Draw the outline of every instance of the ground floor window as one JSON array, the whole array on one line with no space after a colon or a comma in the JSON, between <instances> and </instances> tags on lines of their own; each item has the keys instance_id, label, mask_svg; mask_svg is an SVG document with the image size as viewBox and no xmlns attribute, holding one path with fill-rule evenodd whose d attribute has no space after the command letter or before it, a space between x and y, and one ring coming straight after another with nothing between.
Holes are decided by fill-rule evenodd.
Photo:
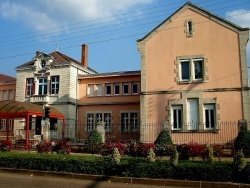
<instances>
[{"instance_id":1,"label":"ground floor window","mask_svg":"<svg viewBox=\"0 0 250 188\"><path fill-rule=\"evenodd\" d=\"M108 112L92 112L94 113L88 112L87 115L87 131L89 131L89 132L95 129L96 129L97 124L102 121L106 124L105 125L104 128L106 132L111 131L111 127L112 121L111 116L112 114Z\"/></svg>"},{"instance_id":2,"label":"ground floor window","mask_svg":"<svg viewBox=\"0 0 250 188\"><path fill-rule=\"evenodd\" d=\"M136 132L138 130L139 118L139 113L137 112L122 112L121 115L121 131L124 132L130 132L128 131Z\"/></svg>"},{"instance_id":3,"label":"ground floor window","mask_svg":"<svg viewBox=\"0 0 250 188\"><path fill-rule=\"evenodd\" d=\"M215 105L213 104L208 104L204 105L204 115L205 129L214 129L215 127Z\"/></svg>"},{"instance_id":4,"label":"ground floor window","mask_svg":"<svg viewBox=\"0 0 250 188\"><path fill-rule=\"evenodd\" d=\"M182 116L182 106L180 105L175 105L177 106L172 106L172 129L175 130L181 130L182 128L182 121L183 123Z\"/></svg>"}]
</instances>

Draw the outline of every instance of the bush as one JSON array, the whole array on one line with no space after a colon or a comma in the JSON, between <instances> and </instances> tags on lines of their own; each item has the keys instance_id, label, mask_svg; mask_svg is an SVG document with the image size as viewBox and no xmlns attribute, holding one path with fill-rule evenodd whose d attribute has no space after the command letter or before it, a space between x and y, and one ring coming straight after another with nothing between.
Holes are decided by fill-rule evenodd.
<instances>
[{"instance_id":1,"label":"bush","mask_svg":"<svg viewBox=\"0 0 250 188\"><path fill-rule=\"evenodd\" d=\"M235 151L242 150L243 150L243 152L245 156L249 156L250 154L250 132L248 131L246 126L242 127L239 133L234 142Z\"/></svg>"},{"instance_id":2,"label":"bush","mask_svg":"<svg viewBox=\"0 0 250 188\"><path fill-rule=\"evenodd\" d=\"M100 150L101 146L102 140L100 133L96 130L93 130L90 134L86 141L86 144L85 142L86 148L87 150L93 152L91 153L95 153Z\"/></svg>"},{"instance_id":3,"label":"bush","mask_svg":"<svg viewBox=\"0 0 250 188\"><path fill-rule=\"evenodd\" d=\"M10 151L10 150L12 147L12 142L9 140L2 140L0 143L0 150L4 152L6 151Z\"/></svg>"},{"instance_id":4,"label":"bush","mask_svg":"<svg viewBox=\"0 0 250 188\"><path fill-rule=\"evenodd\" d=\"M114 142L107 142L105 143L101 146L101 150L100 151L103 157L104 156L110 155L112 154L115 147L116 147L121 155L127 154L128 146L128 144L127 143L119 142L118 143Z\"/></svg>"},{"instance_id":5,"label":"bush","mask_svg":"<svg viewBox=\"0 0 250 188\"><path fill-rule=\"evenodd\" d=\"M161 160L157 160L153 163L150 163L146 160L141 158L121 157L119 165L115 165L110 162L110 157L81 156L67 155L39 155L31 153L0 152L0 167L11 168L35 170L63 172L98 175L111 176L121 176L141 178L153 178L176 179L186 180L224 182L235 181L233 174L232 162L215 162L211 164L208 164L201 161L182 161L176 166L171 165L169 161ZM239 181L246 181L249 174L249 166L248 166L241 171L240 171L242 179Z\"/></svg>"},{"instance_id":6,"label":"bush","mask_svg":"<svg viewBox=\"0 0 250 188\"><path fill-rule=\"evenodd\" d=\"M147 153L147 160L150 162L155 162L156 158L156 156L154 152L153 148L150 148Z\"/></svg>"},{"instance_id":7,"label":"bush","mask_svg":"<svg viewBox=\"0 0 250 188\"><path fill-rule=\"evenodd\" d=\"M173 145L173 142L171 138L168 130L164 129L158 136L154 143L155 143L156 147L155 151L158 156L164 156L171 155L172 151L172 147L168 147Z\"/></svg>"}]
</instances>

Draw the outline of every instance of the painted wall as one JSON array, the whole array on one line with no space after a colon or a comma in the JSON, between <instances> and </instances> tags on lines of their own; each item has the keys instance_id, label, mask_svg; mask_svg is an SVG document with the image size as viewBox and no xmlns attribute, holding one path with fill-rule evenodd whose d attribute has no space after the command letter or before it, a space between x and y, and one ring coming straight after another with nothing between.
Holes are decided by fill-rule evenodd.
<instances>
[{"instance_id":1,"label":"painted wall","mask_svg":"<svg viewBox=\"0 0 250 188\"><path fill-rule=\"evenodd\" d=\"M241 57L245 57L242 53L240 49L244 52L247 39L244 42L240 41L240 31L233 26L218 19L211 19L195 9L190 9L188 6L181 9L173 15L156 29L150 33L142 40L138 41L138 48L141 54L142 73L141 116L141 123L166 123L170 129L173 115L171 109L173 105L181 105L183 108L183 124L188 123L186 117L188 112L187 107L187 99L198 99L199 122L204 124L204 104L215 104L216 117L216 121L223 122L238 122L238 120L244 118L243 105L243 94L241 90L247 78L243 72L242 67L246 68L247 63L242 61ZM198 58L200 57L204 59L204 80L200 81L180 82L180 71L179 59L185 59L188 57ZM144 127L141 130L141 141L150 142L154 141L158 133L148 138L151 130ZM192 21L192 37L187 37L187 21ZM183 142L183 135L180 131L179 135L175 134L174 138L176 142ZM232 137L222 140L216 140L216 142L228 142L232 140L236 134L235 129L231 129L234 133ZM197 134L191 137L199 142L205 141ZM228 132L219 131L218 138L224 137ZM250 107L248 101L246 106Z\"/></svg>"},{"instance_id":2,"label":"painted wall","mask_svg":"<svg viewBox=\"0 0 250 188\"><path fill-rule=\"evenodd\" d=\"M140 74L133 75L123 75L115 74L113 75L100 76L88 77L83 77L79 79L79 86L78 117L78 139L82 140L86 140L90 132L87 129L87 113L103 113L107 112L112 114L111 119L112 124L111 127L111 131L106 131L106 139L111 139L117 141L123 141L133 139L139 140L139 123L137 131L131 132L121 132L121 112L137 112L139 116L140 106L139 102L140 98ZM88 96L88 85L96 85L101 83L103 87L102 96L96 96L97 92L98 91L94 90L94 96ZM129 95L123 95L122 93L122 83L129 83ZM135 83L134 82L138 83L138 94L131 94L132 89L131 83ZM114 95L114 84L118 83L120 84L120 95ZM105 84L111 84L111 95L107 96L105 94Z\"/></svg>"}]
</instances>

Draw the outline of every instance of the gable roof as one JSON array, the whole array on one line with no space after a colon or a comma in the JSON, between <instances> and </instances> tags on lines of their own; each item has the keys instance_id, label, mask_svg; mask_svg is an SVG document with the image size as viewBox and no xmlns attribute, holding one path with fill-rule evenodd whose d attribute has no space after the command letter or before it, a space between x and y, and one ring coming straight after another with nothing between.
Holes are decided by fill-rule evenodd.
<instances>
[{"instance_id":1,"label":"gable roof","mask_svg":"<svg viewBox=\"0 0 250 188\"><path fill-rule=\"evenodd\" d=\"M176 15L177 15L184 10L188 8L200 13L205 16L214 21L218 22L223 25L228 27L233 28L238 31L242 31L249 30L249 28L243 28L227 20L212 13L190 2L188 2L186 3L171 15L157 26L145 36L142 38L137 40L137 42L143 41L145 39L149 36L155 31L156 31L164 24L168 21L172 21Z\"/></svg>"},{"instance_id":2,"label":"gable roof","mask_svg":"<svg viewBox=\"0 0 250 188\"><path fill-rule=\"evenodd\" d=\"M6 75L2 74L0 74L0 84L8 84L15 83L16 82L16 78Z\"/></svg>"},{"instance_id":3,"label":"gable roof","mask_svg":"<svg viewBox=\"0 0 250 188\"><path fill-rule=\"evenodd\" d=\"M82 63L62 53L58 51L54 51L54 52L47 54L47 55L52 57L54 59L52 63L51 64L55 63L59 63L72 62L78 64L79 66L83 66ZM31 60L33 61L30 61L24 64L17 66L16 69L20 69L28 66L33 66L35 60ZM97 72L92 69L88 67L86 67L90 70L94 72ZM37 53L41 53L43 52L39 52Z\"/></svg>"}]
</instances>

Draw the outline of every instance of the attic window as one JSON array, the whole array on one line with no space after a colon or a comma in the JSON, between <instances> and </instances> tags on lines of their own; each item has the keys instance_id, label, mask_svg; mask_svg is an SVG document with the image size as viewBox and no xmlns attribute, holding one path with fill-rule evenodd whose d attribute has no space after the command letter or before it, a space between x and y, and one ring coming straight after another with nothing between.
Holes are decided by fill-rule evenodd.
<instances>
[{"instance_id":1,"label":"attic window","mask_svg":"<svg viewBox=\"0 0 250 188\"><path fill-rule=\"evenodd\" d=\"M41 60L41 67L44 68L46 64L46 61L45 60Z\"/></svg>"},{"instance_id":2,"label":"attic window","mask_svg":"<svg viewBox=\"0 0 250 188\"><path fill-rule=\"evenodd\" d=\"M186 36L189 37L193 37L194 29L194 24L192 20L186 20L185 23L185 28Z\"/></svg>"}]
</instances>

